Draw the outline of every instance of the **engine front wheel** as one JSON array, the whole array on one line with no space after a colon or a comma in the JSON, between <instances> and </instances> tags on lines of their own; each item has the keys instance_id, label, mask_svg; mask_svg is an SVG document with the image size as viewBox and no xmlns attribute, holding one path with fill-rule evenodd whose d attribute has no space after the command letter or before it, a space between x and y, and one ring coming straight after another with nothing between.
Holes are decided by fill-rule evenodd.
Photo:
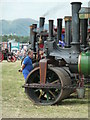
<instances>
[{"instance_id":1,"label":"engine front wheel","mask_svg":"<svg viewBox=\"0 0 90 120\"><path fill-rule=\"evenodd\" d=\"M59 102L60 101L65 98L69 96L71 92L70 90L62 89L65 85L69 85L71 84L71 80L65 71L61 69L55 68L49 68L47 69L46 80L45 84L41 84L40 81L40 68L38 68L40 67L36 68L31 72L30 73L27 78L26 83L25 90L30 99L36 104L43 105L52 105Z\"/></svg>"}]
</instances>

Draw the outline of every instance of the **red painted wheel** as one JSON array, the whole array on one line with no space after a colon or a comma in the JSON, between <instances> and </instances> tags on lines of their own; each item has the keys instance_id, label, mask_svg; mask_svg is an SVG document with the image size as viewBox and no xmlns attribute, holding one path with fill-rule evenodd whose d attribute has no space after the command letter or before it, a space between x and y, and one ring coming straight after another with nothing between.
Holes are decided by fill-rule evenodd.
<instances>
[{"instance_id":1,"label":"red painted wheel","mask_svg":"<svg viewBox=\"0 0 90 120\"><path fill-rule=\"evenodd\" d=\"M4 57L1 51L0 54L0 62L2 62L4 58Z\"/></svg>"},{"instance_id":2,"label":"red painted wheel","mask_svg":"<svg viewBox=\"0 0 90 120\"><path fill-rule=\"evenodd\" d=\"M16 57L14 56L11 57L11 62L15 62L16 61Z\"/></svg>"},{"instance_id":3,"label":"red painted wheel","mask_svg":"<svg viewBox=\"0 0 90 120\"><path fill-rule=\"evenodd\" d=\"M8 62L15 62L17 60L15 56L8 56L7 59Z\"/></svg>"},{"instance_id":4,"label":"red painted wheel","mask_svg":"<svg viewBox=\"0 0 90 120\"><path fill-rule=\"evenodd\" d=\"M15 57L15 61L18 59L16 58L18 57L14 56Z\"/></svg>"},{"instance_id":5,"label":"red painted wheel","mask_svg":"<svg viewBox=\"0 0 90 120\"><path fill-rule=\"evenodd\" d=\"M8 62L11 62L11 56L8 56L7 59Z\"/></svg>"}]
</instances>

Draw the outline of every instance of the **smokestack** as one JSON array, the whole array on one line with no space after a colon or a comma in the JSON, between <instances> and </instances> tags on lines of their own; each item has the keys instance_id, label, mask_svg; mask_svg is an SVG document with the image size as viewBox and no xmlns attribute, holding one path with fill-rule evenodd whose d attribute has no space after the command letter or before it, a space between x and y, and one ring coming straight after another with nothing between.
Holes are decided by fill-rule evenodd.
<instances>
[{"instance_id":1,"label":"smokestack","mask_svg":"<svg viewBox=\"0 0 90 120\"><path fill-rule=\"evenodd\" d=\"M88 19L80 19L80 23L81 33L81 43L82 47L86 47L87 45L87 40L86 42L87 34L88 23Z\"/></svg>"},{"instance_id":2,"label":"smokestack","mask_svg":"<svg viewBox=\"0 0 90 120\"><path fill-rule=\"evenodd\" d=\"M35 45L36 39L36 35L37 33L33 30L37 28L37 24L32 24L30 27L30 37L31 49L35 51L34 52L36 51Z\"/></svg>"},{"instance_id":3,"label":"smokestack","mask_svg":"<svg viewBox=\"0 0 90 120\"><path fill-rule=\"evenodd\" d=\"M33 29L33 25L30 25L30 39L29 43L32 43L32 39L33 31L34 27Z\"/></svg>"},{"instance_id":4,"label":"smokestack","mask_svg":"<svg viewBox=\"0 0 90 120\"><path fill-rule=\"evenodd\" d=\"M44 25L45 19L44 17L40 17L39 25L39 29L40 28L44 29Z\"/></svg>"},{"instance_id":5,"label":"smokestack","mask_svg":"<svg viewBox=\"0 0 90 120\"><path fill-rule=\"evenodd\" d=\"M83 3L79 2L73 2L71 3L72 5L72 43L70 44L76 45L80 43L80 24L79 15L79 11L81 7L81 4Z\"/></svg>"},{"instance_id":6,"label":"smokestack","mask_svg":"<svg viewBox=\"0 0 90 120\"><path fill-rule=\"evenodd\" d=\"M65 16L64 21L65 19L65 39L66 47L70 47L71 39L71 29L72 17L70 16Z\"/></svg>"},{"instance_id":7,"label":"smokestack","mask_svg":"<svg viewBox=\"0 0 90 120\"><path fill-rule=\"evenodd\" d=\"M53 38L53 20L49 20L49 40L52 40Z\"/></svg>"},{"instance_id":8,"label":"smokestack","mask_svg":"<svg viewBox=\"0 0 90 120\"><path fill-rule=\"evenodd\" d=\"M62 34L62 20L63 19L59 18L57 20L57 43L59 43L59 40L62 40L61 36Z\"/></svg>"},{"instance_id":9,"label":"smokestack","mask_svg":"<svg viewBox=\"0 0 90 120\"><path fill-rule=\"evenodd\" d=\"M37 24L33 24L33 28L36 29L37 28Z\"/></svg>"},{"instance_id":10,"label":"smokestack","mask_svg":"<svg viewBox=\"0 0 90 120\"><path fill-rule=\"evenodd\" d=\"M36 33L37 35L36 31L34 31L33 34L33 49L35 53L36 51L36 44L35 46L36 40ZM37 24L33 24L35 30L37 27Z\"/></svg>"}]
</instances>

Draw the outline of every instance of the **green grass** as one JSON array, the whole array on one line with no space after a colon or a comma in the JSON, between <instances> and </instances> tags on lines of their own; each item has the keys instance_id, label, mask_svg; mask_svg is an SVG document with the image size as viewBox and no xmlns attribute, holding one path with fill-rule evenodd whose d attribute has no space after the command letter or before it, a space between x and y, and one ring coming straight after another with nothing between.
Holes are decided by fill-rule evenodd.
<instances>
[{"instance_id":1,"label":"green grass","mask_svg":"<svg viewBox=\"0 0 90 120\"><path fill-rule=\"evenodd\" d=\"M88 118L88 100L87 91L84 99L78 99L76 98L76 94L74 94L69 98L62 101L59 105L49 106L37 106L32 103L28 98L23 89L22 86L24 83L24 79L22 74L18 72L18 70L20 67L20 61L18 61L14 63L8 63L7 61L3 61L2 64L2 117L5 118Z\"/></svg>"}]
</instances>

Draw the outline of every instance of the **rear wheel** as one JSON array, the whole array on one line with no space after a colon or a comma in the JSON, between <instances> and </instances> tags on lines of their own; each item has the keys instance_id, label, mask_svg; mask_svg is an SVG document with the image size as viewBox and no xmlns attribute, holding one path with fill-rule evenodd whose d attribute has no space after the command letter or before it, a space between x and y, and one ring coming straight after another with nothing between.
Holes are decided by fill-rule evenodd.
<instances>
[{"instance_id":1,"label":"rear wheel","mask_svg":"<svg viewBox=\"0 0 90 120\"><path fill-rule=\"evenodd\" d=\"M11 57L11 62L15 62L16 61L16 57L14 56Z\"/></svg>"},{"instance_id":2,"label":"rear wheel","mask_svg":"<svg viewBox=\"0 0 90 120\"><path fill-rule=\"evenodd\" d=\"M8 62L11 62L11 56L8 56L7 59Z\"/></svg>"},{"instance_id":3,"label":"rear wheel","mask_svg":"<svg viewBox=\"0 0 90 120\"><path fill-rule=\"evenodd\" d=\"M10 62L15 62L16 61L16 57L14 56L10 56L10 54L7 58L7 61Z\"/></svg>"}]
</instances>

